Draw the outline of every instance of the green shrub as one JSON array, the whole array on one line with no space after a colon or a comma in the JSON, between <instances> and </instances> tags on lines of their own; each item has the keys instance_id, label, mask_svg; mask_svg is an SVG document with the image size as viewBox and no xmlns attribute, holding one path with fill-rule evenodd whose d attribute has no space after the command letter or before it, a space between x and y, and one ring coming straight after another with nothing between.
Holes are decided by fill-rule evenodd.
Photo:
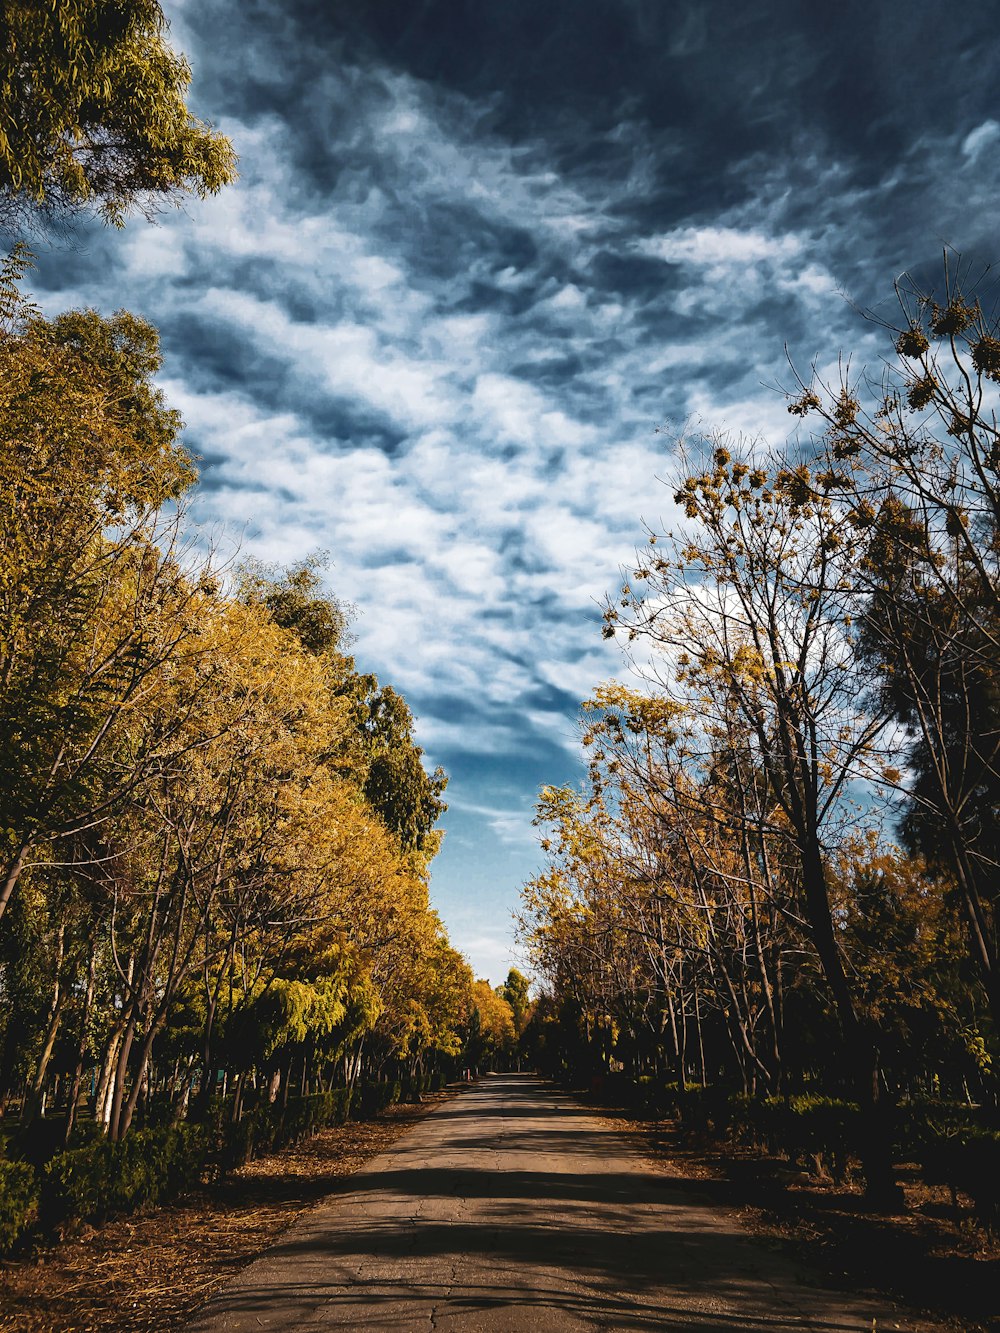
<instances>
[{"instance_id":1,"label":"green shrub","mask_svg":"<svg viewBox=\"0 0 1000 1333\"><path fill-rule=\"evenodd\" d=\"M390 1106L400 1101L403 1094L403 1089L400 1080L371 1082L358 1085L356 1092L356 1099L359 1118L368 1119Z\"/></svg>"},{"instance_id":2,"label":"green shrub","mask_svg":"<svg viewBox=\"0 0 1000 1333\"><path fill-rule=\"evenodd\" d=\"M36 1217L39 1199L39 1191L37 1177L31 1165L25 1162L0 1160L0 1253L6 1253L22 1238L32 1225Z\"/></svg>"},{"instance_id":3,"label":"green shrub","mask_svg":"<svg viewBox=\"0 0 1000 1333\"><path fill-rule=\"evenodd\" d=\"M857 1153L860 1130L860 1111L857 1104L840 1099L811 1095L799 1095L786 1098L760 1098L738 1095L727 1098L726 1127L730 1137L774 1153L781 1153L821 1174L827 1169L838 1182L846 1175L849 1159ZM718 1129L721 1125L721 1117L715 1124Z\"/></svg>"},{"instance_id":4,"label":"green shrub","mask_svg":"<svg viewBox=\"0 0 1000 1333\"><path fill-rule=\"evenodd\" d=\"M927 1099L920 1099L897 1107L895 1140L897 1149L901 1156L920 1159L926 1147L939 1139L990 1128L985 1122L982 1110L967 1103Z\"/></svg>"},{"instance_id":5,"label":"green shrub","mask_svg":"<svg viewBox=\"0 0 1000 1333\"><path fill-rule=\"evenodd\" d=\"M104 1139L53 1156L42 1172L40 1214L45 1229L53 1230L72 1220L101 1221L113 1213L128 1213L142 1206L160 1203L197 1185L207 1163L209 1140L204 1128L197 1126L180 1126L167 1129L134 1132L116 1144Z\"/></svg>"}]
</instances>

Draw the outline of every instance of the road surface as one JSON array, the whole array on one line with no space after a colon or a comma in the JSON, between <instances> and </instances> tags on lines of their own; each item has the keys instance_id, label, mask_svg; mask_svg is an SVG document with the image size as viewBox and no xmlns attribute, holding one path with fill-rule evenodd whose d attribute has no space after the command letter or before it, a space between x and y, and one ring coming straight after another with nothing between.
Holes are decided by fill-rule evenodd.
<instances>
[{"instance_id":1,"label":"road surface","mask_svg":"<svg viewBox=\"0 0 1000 1333\"><path fill-rule=\"evenodd\" d=\"M433 1111L395 1145L344 1182L344 1187L300 1219L271 1250L219 1291L191 1327L191 1333L231 1333L253 1330L450 1330L454 1333L555 1333L589 1329L638 1330L669 1329L693 1333L886 1332L927 1328L883 1302L826 1291L785 1257L745 1232L735 1217L704 1202L654 1167L612 1127L532 1075L489 1076Z\"/></svg>"}]
</instances>

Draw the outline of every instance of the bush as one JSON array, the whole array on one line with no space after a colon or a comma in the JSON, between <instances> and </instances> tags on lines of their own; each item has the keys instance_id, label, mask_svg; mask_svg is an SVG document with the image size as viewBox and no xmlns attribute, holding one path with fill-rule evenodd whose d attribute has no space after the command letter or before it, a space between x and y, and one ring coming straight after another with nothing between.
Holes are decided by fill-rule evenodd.
<instances>
[{"instance_id":1,"label":"bush","mask_svg":"<svg viewBox=\"0 0 1000 1333\"><path fill-rule=\"evenodd\" d=\"M37 1177L31 1165L25 1162L0 1160L0 1253L6 1253L20 1240L34 1223L39 1201L39 1191Z\"/></svg>"},{"instance_id":2,"label":"bush","mask_svg":"<svg viewBox=\"0 0 1000 1333\"><path fill-rule=\"evenodd\" d=\"M856 1155L860 1137L860 1109L856 1103L818 1095L799 1095L786 1098L765 1098L733 1097L729 1099L729 1130L734 1136L776 1153L781 1153L821 1175L828 1171L837 1182L845 1178L850 1158Z\"/></svg>"},{"instance_id":3,"label":"bush","mask_svg":"<svg viewBox=\"0 0 1000 1333\"><path fill-rule=\"evenodd\" d=\"M223 1123L222 1114L228 1109L221 1103L213 1108L212 1127L216 1163L224 1172L246 1164L253 1158L299 1141L332 1124L343 1124L350 1116L354 1097L350 1088L342 1087L327 1092L289 1099L288 1104L262 1102L244 1113L238 1122Z\"/></svg>"},{"instance_id":4,"label":"bush","mask_svg":"<svg viewBox=\"0 0 1000 1333\"><path fill-rule=\"evenodd\" d=\"M209 1140L202 1126L181 1126L163 1130L140 1131L128 1135L118 1144L104 1139L55 1155L42 1171L40 1215L44 1228L54 1230L73 1220L101 1221L113 1213L124 1213L171 1198L197 1185L207 1164Z\"/></svg>"},{"instance_id":5,"label":"bush","mask_svg":"<svg viewBox=\"0 0 1000 1333\"><path fill-rule=\"evenodd\" d=\"M359 1118L370 1119L379 1112L400 1101L403 1094L402 1083L398 1080L379 1082L371 1082L358 1085L356 1089L356 1098Z\"/></svg>"},{"instance_id":6,"label":"bush","mask_svg":"<svg viewBox=\"0 0 1000 1333\"><path fill-rule=\"evenodd\" d=\"M982 1110L967 1103L922 1099L899 1106L896 1110L896 1146L902 1157L912 1156L919 1161L928 1145L940 1139L990 1128L984 1123Z\"/></svg>"},{"instance_id":7,"label":"bush","mask_svg":"<svg viewBox=\"0 0 1000 1333\"><path fill-rule=\"evenodd\" d=\"M29 1161L0 1162L0 1254L11 1247L33 1224L37 1215L45 1231L54 1232L74 1221L102 1222L109 1216L164 1202L197 1186L210 1165L224 1171L243 1165L257 1156L297 1142L330 1125L345 1123L356 1103L363 1114L372 1115L400 1099L402 1088L398 1081L367 1084L354 1090L347 1088L292 1099L286 1104L262 1102L232 1123L232 1100L214 1100L201 1124L134 1131L115 1144L101 1136L52 1156L37 1173Z\"/></svg>"},{"instance_id":8,"label":"bush","mask_svg":"<svg viewBox=\"0 0 1000 1333\"><path fill-rule=\"evenodd\" d=\"M950 1188L954 1203L957 1190L972 1198L975 1212L980 1221L994 1229L1000 1228L1000 1134L977 1126L951 1133L929 1134L920 1153L925 1181L931 1184L945 1184Z\"/></svg>"}]
</instances>

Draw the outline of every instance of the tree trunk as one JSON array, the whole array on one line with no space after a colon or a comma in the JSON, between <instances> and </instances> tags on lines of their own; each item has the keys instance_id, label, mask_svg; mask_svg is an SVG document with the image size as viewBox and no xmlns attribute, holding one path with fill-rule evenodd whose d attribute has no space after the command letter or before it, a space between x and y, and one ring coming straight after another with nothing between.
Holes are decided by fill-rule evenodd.
<instances>
[{"instance_id":1,"label":"tree trunk","mask_svg":"<svg viewBox=\"0 0 1000 1333\"><path fill-rule=\"evenodd\" d=\"M887 1212L898 1209L904 1198L896 1181L892 1163L891 1137L885 1102L879 1097L877 1048L872 1034L858 1017L834 932L824 866L819 845L813 845L803 863L803 885L807 912L814 943L839 1016L851 1090L860 1107L862 1141L859 1147L866 1184L866 1198L871 1206Z\"/></svg>"},{"instance_id":2,"label":"tree trunk","mask_svg":"<svg viewBox=\"0 0 1000 1333\"><path fill-rule=\"evenodd\" d=\"M87 983L82 1014L77 1055L67 1106L67 1124L64 1142L68 1145L75 1125L81 1088L83 1071L86 1059L88 1040L87 1030L93 1003L96 979L96 959L97 951L95 947L91 952L88 968Z\"/></svg>"},{"instance_id":3,"label":"tree trunk","mask_svg":"<svg viewBox=\"0 0 1000 1333\"><path fill-rule=\"evenodd\" d=\"M0 886L0 918L2 918L24 866L30 844L25 842L21 846L13 858L7 863Z\"/></svg>"}]
</instances>

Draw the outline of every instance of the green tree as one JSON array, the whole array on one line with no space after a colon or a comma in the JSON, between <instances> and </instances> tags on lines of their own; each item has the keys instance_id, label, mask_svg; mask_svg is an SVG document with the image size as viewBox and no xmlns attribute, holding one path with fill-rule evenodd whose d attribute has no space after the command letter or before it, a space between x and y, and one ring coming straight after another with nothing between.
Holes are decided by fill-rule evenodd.
<instances>
[{"instance_id":1,"label":"green tree","mask_svg":"<svg viewBox=\"0 0 1000 1333\"><path fill-rule=\"evenodd\" d=\"M186 59L169 47L165 17L157 0L61 0L57 3L10 0L0 8L0 217L10 222L31 209L56 215L80 208L95 208L106 221L120 226L133 207L149 215L168 197L212 194L235 179L235 157L230 141L190 115L184 99L192 75Z\"/></svg>"},{"instance_id":2,"label":"green tree","mask_svg":"<svg viewBox=\"0 0 1000 1333\"><path fill-rule=\"evenodd\" d=\"M502 986L497 988L497 993L511 1008L516 1032L520 1035L528 1021L530 1008L529 991L531 982L517 968L511 968Z\"/></svg>"}]
</instances>

